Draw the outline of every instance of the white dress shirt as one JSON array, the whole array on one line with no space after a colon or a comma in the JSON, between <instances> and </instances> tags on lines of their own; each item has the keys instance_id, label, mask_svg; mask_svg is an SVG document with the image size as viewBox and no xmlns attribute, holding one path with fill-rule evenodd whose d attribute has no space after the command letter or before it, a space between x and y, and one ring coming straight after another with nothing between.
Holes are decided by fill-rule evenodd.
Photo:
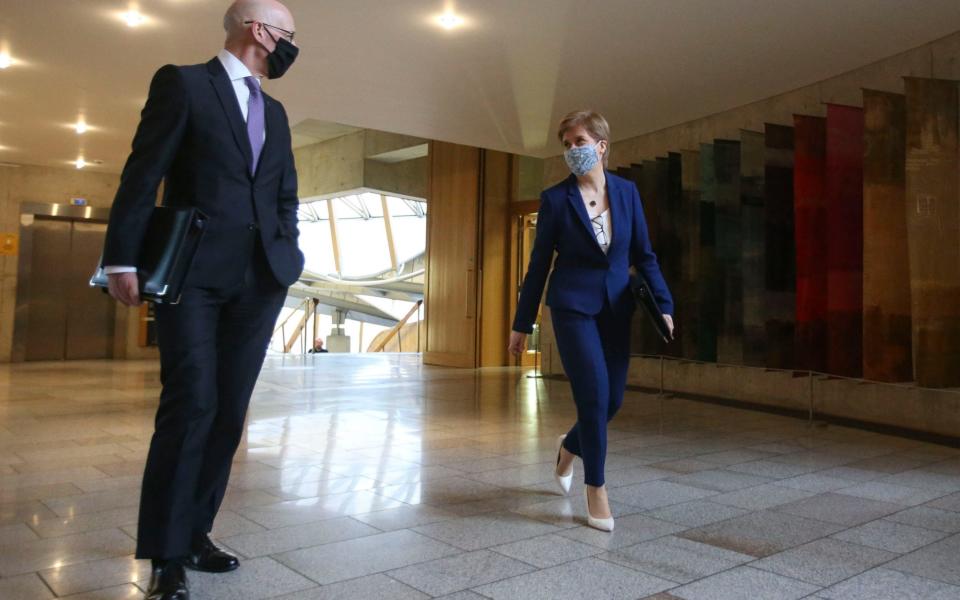
<instances>
[{"instance_id":1,"label":"white dress shirt","mask_svg":"<svg viewBox=\"0 0 960 600\"><path fill-rule=\"evenodd\" d=\"M225 49L221 49L217 56L224 68L230 80L237 99L242 116L246 123L248 115L248 105L250 93L244 78L252 75L248 68L235 56ZM105 266L104 271L106 275L128 272L137 272L136 266ZM258 86L261 79L257 78ZM267 135L264 131L264 140Z\"/></svg>"}]
</instances>

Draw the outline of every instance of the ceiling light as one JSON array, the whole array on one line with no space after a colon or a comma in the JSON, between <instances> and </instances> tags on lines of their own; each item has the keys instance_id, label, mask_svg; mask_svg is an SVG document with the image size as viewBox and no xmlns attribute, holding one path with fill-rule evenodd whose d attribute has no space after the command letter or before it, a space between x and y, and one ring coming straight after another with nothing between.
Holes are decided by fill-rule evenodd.
<instances>
[{"instance_id":1,"label":"ceiling light","mask_svg":"<svg viewBox=\"0 0 960 600\"><path fill-rule=\"evenodd\" d=\"M75 130L77 134L82 134L88 131L88 127L85 121L81 118L74 126Z\"/></svg>"},{"instance_id":2,"label":"ceiling light","mask_svg":"<svg viewBox=\"0 0 960 600\"><path fill-rule=\"evenodd\" d=\"M13 60L8 51L2 51L0 54L0 69L5 69L9 67L13 64Z\"/></svg>"},{"instance_id":3,"label":"ceiling light","mask_svg":"<svg viewBox=\"0 0 960 600\"><path fill-rule=\"evenodd\" d=\"M74 163L77 169L83 169L87 164L84 159L85 158L79 157Z\"/></svg>"},{"instance_id":4,"label":"ceiling light","mask_svg":"<svg viewBox=\"0 0 960 600\"><path fill-rule=\"evenodd\" d=\"M464 24L464 18L450 11L449 11L437 16L436 21L440 26L449 31L457 28Z\"/></svg>"},{"instance_id":5,"label":"ceiling light","mask_svg":"<svg viewBox=\"0 0 960 600\"><path fill-rule=\"evenodd\" d=\"M129 10L121 15L126 24L130 27L136 27L144 23L146 20L145 16L139 12L136 8L131 7Z\"/></svg>"}]
</instances>

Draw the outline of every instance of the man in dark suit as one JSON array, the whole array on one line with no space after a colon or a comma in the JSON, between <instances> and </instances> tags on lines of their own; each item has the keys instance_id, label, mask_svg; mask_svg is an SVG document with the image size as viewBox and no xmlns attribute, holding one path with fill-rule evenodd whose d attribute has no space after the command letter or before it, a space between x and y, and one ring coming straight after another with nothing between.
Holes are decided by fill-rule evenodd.
<instances>
[{"instance_id":1,"label":"man in dark suit","mask_svg":"<svg viewBox=\"0 0 960 600\"><path fill-rule=\"evenodd\" d=\"M237 558L218 548L208 537L227 486L232 459L241 439L248 405L286 290L302 272L303 258L297 243L297 183L288 122L283 106L260 89L260 77L281 77L297 55L292 14L277 0L236 0L223 18L227 34L224 50L206 64L162 67L154 77L111 212L103 257L112 296L127 305L139 305L137 261L160 181L164 180L164 205L195 207L207 215L209 221L179 304L155 306L163 388L143 480L138 529L137 558L153 559L148 600L182 600L189 597L184 567L211 572L231 571L239 566Z\"/></svg>"}]
</instances>

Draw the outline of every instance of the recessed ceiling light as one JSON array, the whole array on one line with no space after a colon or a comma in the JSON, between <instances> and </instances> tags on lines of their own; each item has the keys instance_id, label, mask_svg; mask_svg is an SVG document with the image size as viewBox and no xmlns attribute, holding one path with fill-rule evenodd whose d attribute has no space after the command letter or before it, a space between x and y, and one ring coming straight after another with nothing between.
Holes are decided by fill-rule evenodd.
<instances>
[{"instance_id":1,"label":"recessed ceiling light","mask_svg":"<svg viewBox=\"0 0 960 600\"><path fill-rule=\"evenodd\" d=\"M83 157L79 157L74 163L77 169L83 169L87 164Z\"/></svg>"},{"instance_id":2,"label":"recessed ceiling light","mask_svg":"<svg viewBox=\"0 0 960 600\"><path fill-rule=\"evenodd\" d=\"M142 24L146 21L146 17L135 8L131 7L128 11L122 14L122 18L129 27L136 27Z\"/></svg>"},{"instance_id":3,"label":"recessed ceiling light","mask_svg":"<svg viewBox=\"0 0 960 600\"><path fill-rule=\"evenodd\" d=\"M449 31L457 28L463 25L465 21L463 17L455 13L451 10L448 11L436 17L436 21L440 26Z\"/></svg>"},{"instance_id":4,"label":"recessed ceiling light","mask_svg":"<svg viewBox=\"0 0 960 600\"><path fill-rule=\"evenodd\" d=\"M82 134L88 131L88 127L84 119L80 118L74 126L74 128L77 134Z\"/></svg>"},{"instance_id":5,"label":"recessed ceiling light","mask_svg":"<svg viewBox=\"0 0 960 600\"><path fill-rule=\"evenodd\" d=\"M8 51L2 51L0 54L0 69L5 69L9 67L13 64L13 60Z\"/></svg>"}]
</instances>

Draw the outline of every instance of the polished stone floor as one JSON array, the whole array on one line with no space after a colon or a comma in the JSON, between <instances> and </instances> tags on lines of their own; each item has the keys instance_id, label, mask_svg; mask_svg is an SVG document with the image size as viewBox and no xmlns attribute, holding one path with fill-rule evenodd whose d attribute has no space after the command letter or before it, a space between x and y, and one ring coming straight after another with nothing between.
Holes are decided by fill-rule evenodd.
<instances>
[{"instance_id":1,"label":"polished stone floor","mask_svg":"<svg viewBox=\"0 0 960 600\"><path fill-rule=\"evenodd\" d=\"M817 428L793 419L631 392L611 428L607 478L616 522L615 534L585 528L581 485L567 499L556 494L552 480L553 444L574 416L567 385L506 369L469 371L423 367L415 355L314 355L268 360L253 401L248 429L215 531L218 540L245 558L240 571L223 575L190 574L194 599L481 599L661 599L960 599L960 450L837 427ZM0 596L3 600L52 598L115 599L140 597L147 565L132 558L140 478L158 390L158 368L152 363L9 364L0 367Z\"/></svg>"}]
</instances>

